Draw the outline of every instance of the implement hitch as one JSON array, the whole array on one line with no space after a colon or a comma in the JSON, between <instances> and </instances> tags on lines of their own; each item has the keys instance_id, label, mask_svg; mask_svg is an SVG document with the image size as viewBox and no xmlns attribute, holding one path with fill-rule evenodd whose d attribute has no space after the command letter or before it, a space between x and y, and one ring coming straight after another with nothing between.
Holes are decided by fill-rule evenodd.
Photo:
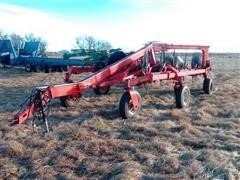
<instances>
[{"instance_id":1,"label":"implement hitch","mask_svg":"<svg viewBox=\"0 0 240 180\"><path fill-rule=\"evenodd\" d=\"M49 94L45 92L47 92L45 87L40 87L32 90L31 95L30 97L26 99L26 101L22 104L20 109L18 113L13 117L15 118L8 123L11 125L13 125L22 123L26 117L32 117L32 123L33 131L36 126L44 123L45 124L46 132L49 132L49 127L47 118L49 114L50 110L49 108L51 107L49 105L50 101Z\"/></svg>"}]
</instances>

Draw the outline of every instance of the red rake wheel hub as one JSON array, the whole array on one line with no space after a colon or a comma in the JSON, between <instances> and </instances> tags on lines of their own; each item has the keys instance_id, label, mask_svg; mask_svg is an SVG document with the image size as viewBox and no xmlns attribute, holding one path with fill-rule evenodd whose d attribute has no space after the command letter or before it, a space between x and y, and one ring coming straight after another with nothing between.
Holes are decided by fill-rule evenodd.
<instances>
[{"instance_id":1,"label":"red rake wheel hub","mask_svg":"<svg viewBox=\"0 0 240 180\"><path fill-rule=\"evenodd\" d=\"M141 97L139 93L137 91L133 90L128 90L130 91L126 91L122 96L119 105L119 112L121 117L125 119L130 119L137 115L139 113L141 106Z\"/></svg>"},{"instance_id":2,"label":"red rake wheel hub","mask_svg":"<svg viewBox=\"0 0 240 180\"><path fill-rule=\"evenodd\" d=\"M140 104L139 99L139 97L138 99L139 93L136 91L132 91L128 94L130 94L131 101L130 99L129 105L132 110L136 110L139 106L139 102Z\"/></svg>"}]
</instances>

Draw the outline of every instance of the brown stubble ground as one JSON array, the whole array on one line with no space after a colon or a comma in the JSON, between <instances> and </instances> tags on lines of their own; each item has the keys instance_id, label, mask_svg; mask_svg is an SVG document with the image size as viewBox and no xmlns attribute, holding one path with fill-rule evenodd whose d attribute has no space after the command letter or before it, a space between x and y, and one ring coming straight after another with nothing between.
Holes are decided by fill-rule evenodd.
<instances>
[{"instance_id":1,"label":"brown stubble ground","mask_svg":"<svg viewBox=\"0 0 240 180\"><path fill-rule=\"evenodd\" d=\"M35 133L32 132L32 127L27 124L9 127L6 121L12 118L18 107L31 92L33 87L41 85L61 83L63 78L63 73L52 73L48 74L40 73L27 74L21 69L10 68L0 70L0 178L45 179L143 179L206 179L210 178L229 179L239 179L240 175L240 89L240 59L238 54L216 54L211 56L214 71L213 75L215 86L215 92L211 95L202 94L202 78L195 76L193 81L188 78L186 83L191 87L192 97L191 107L184 109L176 109L171 82L155 83L148 93L141 87L137 88L141 94L144 102L140 114L134 119L125 121L118 117L118 103L123 90L121 86L112 87L110 94L103 96L95 96L90 90L83 96L76 106L67 109L60 107L58 101L52 101L50 118L52 131L48 134L44 134L41 127L35 129Z\"/></svg>"}]
</instances>

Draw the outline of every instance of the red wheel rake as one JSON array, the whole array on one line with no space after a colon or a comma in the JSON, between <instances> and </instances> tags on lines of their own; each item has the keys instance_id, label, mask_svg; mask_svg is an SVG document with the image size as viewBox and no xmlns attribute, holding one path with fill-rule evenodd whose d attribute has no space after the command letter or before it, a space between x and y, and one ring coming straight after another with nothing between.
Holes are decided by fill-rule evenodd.
<instances>
[{"instance_id":1,"label":"red wheel rake","mask_svg":"<svg viewBox=\"0 0 240 180\"><path fill-rule=\"evenodd\" d=\"M74 74L78 74L86 72L93 72L95 71L94 67L71 67L65 76L65 83L58 85L52 85L44 87L39 87L35 88L31 96L27 100L11 122L11 124L20 124L30 118L43 120L46 124L47 130L48 131L47 117L49 102L53 99L59 98L63 106L68 106L70 101L77 99L88 89L93 88L96 94L104 94L108 93L109 89L113 84L124 83L125 85L125 91L120 100L119 107L119 113L122 118L132 118L138 113L141 107L141 96L134 88L134 86L142 84L151 83L161 80L171 80L175 82L174 89L177 108L183 108L188 106L190 102L190 90L184 83L184 77L189 76L201 75L204 77L203 88L203 92L210 94L212 91L212 81L208 76L210 70L210 63L208 51L210 46L194 45L181 45L165 44L154 42L147 46L108 66L94 73L85 79L78 82L73 82L70 77ZM182 55L184 51L190 51L189 55L192 55L191 63L191 67L179 56L176 53L177 49L180 53ZM199 54L192 53L197 50Z\"/></svg>"}]
</instances>

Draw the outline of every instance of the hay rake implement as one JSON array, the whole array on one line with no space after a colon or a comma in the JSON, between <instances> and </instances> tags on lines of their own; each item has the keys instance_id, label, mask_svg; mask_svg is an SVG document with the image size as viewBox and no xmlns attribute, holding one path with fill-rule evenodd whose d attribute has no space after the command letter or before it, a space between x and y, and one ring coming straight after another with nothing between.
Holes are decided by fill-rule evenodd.
<instances>
[{"instance_id":1,"label":"hay rake implement","mask_svg":"<svg viewBox=\"0 0 240 180\"><path fill-rule=\"evenodd\" d=\"M92 88L96 94L107 94L112 84L125 83L125 91L122 96L119 103L119 113L121 117L126 119L131 118L137 115L141 107L141 96L134 88L136 85L152 83L161 80L171 80L175 82L174 89L177 108L183 108L189 106L190 100L190 88L184 84L184 77L189 76L202 75L204 78L203 87L203 91L209 95L213 89L212 81L209 77L210 66L209 53L208 55L209 46L195 45L181 45L165 44L154 42L147 46L119 60L112 64L107 66L92 74L88 77L78 82L73 82L70 77L74 74L78 74L86 72L93 71L92 67L71 67L65 75L65 83L58 85L53 85L42 87L38 87L34 89L32 94L25 102L20 110L9 123L12 124L20 124L31 118L41 120L46 123L47 132L48 130L47 116L49 109L49 104L52 99L60 99L61 105L66 107L73 101L81 97L82 94L88 89ZM183 51L188 50L192 56L191 67L174 51ZM198 54L192 52L198 50Z\"/></svg>"}]
</instances>

